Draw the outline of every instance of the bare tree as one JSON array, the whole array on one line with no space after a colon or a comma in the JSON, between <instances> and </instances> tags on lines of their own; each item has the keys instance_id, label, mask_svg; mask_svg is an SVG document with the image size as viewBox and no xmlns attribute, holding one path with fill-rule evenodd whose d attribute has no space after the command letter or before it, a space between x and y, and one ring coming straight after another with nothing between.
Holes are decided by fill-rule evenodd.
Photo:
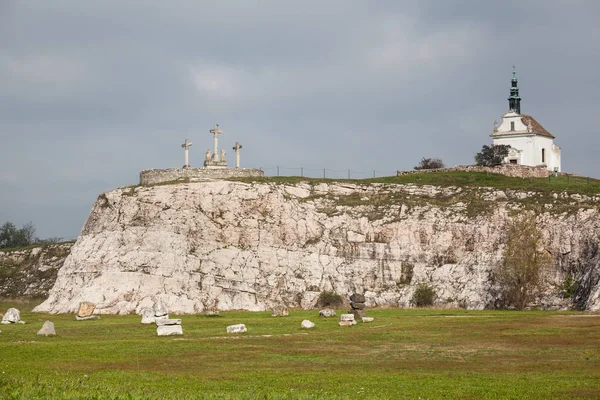
<instances>
[{"instance_id":1,"label":"bare tree","mask_svg":"<svg viewBox=\"0 0 600 400\"><path fill-rule=\"evenodd\" d=\"M496 276L504 307L513 307L517 309L523 309L536 297L540 290L543 282L543 272L550 262L550 256L542 250L543 236L536 224L535 214L522 214L508 224L508 230L507 241L503 261L496 271Z\"/></svg>"}]
</instances>

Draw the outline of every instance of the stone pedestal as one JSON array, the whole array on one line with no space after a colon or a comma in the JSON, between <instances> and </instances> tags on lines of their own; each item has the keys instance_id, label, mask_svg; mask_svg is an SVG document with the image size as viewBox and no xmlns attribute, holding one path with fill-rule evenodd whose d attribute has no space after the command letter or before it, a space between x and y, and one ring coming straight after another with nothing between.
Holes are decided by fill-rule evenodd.
<instances>
[{"instance_id":1,"label":"stone pedestal","mask_svg":"<svg viewBox=\"0 0 600 400\"><path fill-rule=\"evenodd\" d=\"M365 316L365 298L363 294L355 293L350 296L350 301L351 309L348 313L354 315L358 319L362 321Z\"/></svg>"}]
</instances>

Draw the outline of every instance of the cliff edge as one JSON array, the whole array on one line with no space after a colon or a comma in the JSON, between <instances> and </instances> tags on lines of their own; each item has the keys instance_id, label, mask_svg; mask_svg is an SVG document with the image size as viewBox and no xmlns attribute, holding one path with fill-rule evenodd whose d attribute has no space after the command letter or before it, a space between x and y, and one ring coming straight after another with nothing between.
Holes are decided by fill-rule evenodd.
<instances>
[{"instance_id":1,"label":"cliff edge","mask_svg":"<svg viewBox=\"0 0 600 400\"><path fill-rule=\"evenodd\" d=\"M536 223L544 236L545 250L551 255L552 265L547 272L545 289L535 305L544 308L563 308L600 309L600 219L598 208L600 197L543 192L460 187L442 187L408 184L366 184L302 182L296 184L223 181L203 181L162 186L123 188L100 194L78 239L61 269L47 299L35 311L55 313L75 312L80 301L95 302L97 312L121 314L138 312L160 298L173 313L198 313L207 308L261 310L280 304L290 307L313 307L320 291L332 291L344 296L354 292L364 292L369 306L408 306L417 283L426 282L435 288L437 295L436 305L481 309L494 306L497 296L492 270L501 262L506 239L506 223L521 211L537 212ZM573 276L579 284L573 296L567 299L560 293L567 276Z\"/></svg>"}]
</instances>

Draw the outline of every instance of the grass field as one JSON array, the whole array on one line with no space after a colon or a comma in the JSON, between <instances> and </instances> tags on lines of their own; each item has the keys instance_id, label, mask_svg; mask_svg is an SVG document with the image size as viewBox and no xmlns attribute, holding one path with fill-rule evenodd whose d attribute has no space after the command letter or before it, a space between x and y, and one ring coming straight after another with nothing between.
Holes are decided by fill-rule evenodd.
<instances>
[{"instance_id":1,"label":"grass field","mask_svg":"<svg viewBox=\"0 0 600 400\"><path fill-rule=\"evenodd\" d=\"M509 177L504 175L482 172L447 171L445 172L429 172L409 174L400 176L392 176L363 179L329 179L300 177L296 176L233 178L228 180L245 182L280 183L293 184L305 181L313 183L329 183L333 182L365 184L374 183L401 184L431 185L440 186L458 186L478 188L487 187L503 189L526 190L548 192L560 192L588 194L592 195L600 193L600 180L586 177L561 175L557 177L551 176L547 178L527 178Z\"/></svg>"},{"instance_id":2,"label":"grass field","mask_svg":"<svg viewBox=\"0 0 600 400\"><path fill-rule=\"evenodd\" d=\"M310 399L418 399L550 399L600 398L600 314L569 312L537 312L377 309L367 311L376 321L351 327L338 327L336 318L320 320L316 311L291 311L288 317L272 318L269 313L227 312L218 317L182 315L184 336L156 337L156 326L141 325L139 316L102 316L102 320L76 321L73 315L46 315L28 312L34 304L0 303L0 313L12 306L19 308L26 325L0 325L0 399L80 399L212 398L271 399L289 398ZM54 337L37 336L36 332L48 318L54 322L58 334ZM226 325L245 322L248 333L229 335L225 333ZM300 322L308 318L317 324L313 330L301 330Z\"/></svg>"}]
</instances>

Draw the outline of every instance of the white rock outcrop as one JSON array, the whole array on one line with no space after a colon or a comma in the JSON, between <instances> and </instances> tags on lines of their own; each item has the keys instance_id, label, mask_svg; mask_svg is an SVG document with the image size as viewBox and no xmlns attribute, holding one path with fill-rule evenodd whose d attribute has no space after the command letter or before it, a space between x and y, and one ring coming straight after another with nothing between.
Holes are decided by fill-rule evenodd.
<instances>
[{"instance_id":1,"label":"white rock outcrop","mask_svg":"<svg viewBox=\"0 0 600 400\"><path fill-rule=\"evenodd\" d=\"M537 304L546 308L565 308L572 305L560 295L559 288L571 273L580 285L574 300L578 308L600 310L600 256L596 250L600 242L599 196L582 196L576 200L560 195L555 199L549 194L508 190L497 193L494 189L405 185L329 183L309 184L246 183L229 181L205 181L150 187L121 188L100 195L78 239L61 269L48 298L33 311L56 313L75 312L81 300L96 303L95 314L120 314L139 313L160 298L172 313L181 314L236 309L263 311L279 304L308 308L314 307L320 291L332 291L345 298L355 292L364 293L366 306L409 306L416 284L425 281L435 288L439 305L480 309L493 306L497 297L491 273L501 261L506 237L506 223L513 215L537 202L537 224L544 235L546 251L552 256L553 264L548 272L547 287Z\"/></svg>"}]
</instances>

